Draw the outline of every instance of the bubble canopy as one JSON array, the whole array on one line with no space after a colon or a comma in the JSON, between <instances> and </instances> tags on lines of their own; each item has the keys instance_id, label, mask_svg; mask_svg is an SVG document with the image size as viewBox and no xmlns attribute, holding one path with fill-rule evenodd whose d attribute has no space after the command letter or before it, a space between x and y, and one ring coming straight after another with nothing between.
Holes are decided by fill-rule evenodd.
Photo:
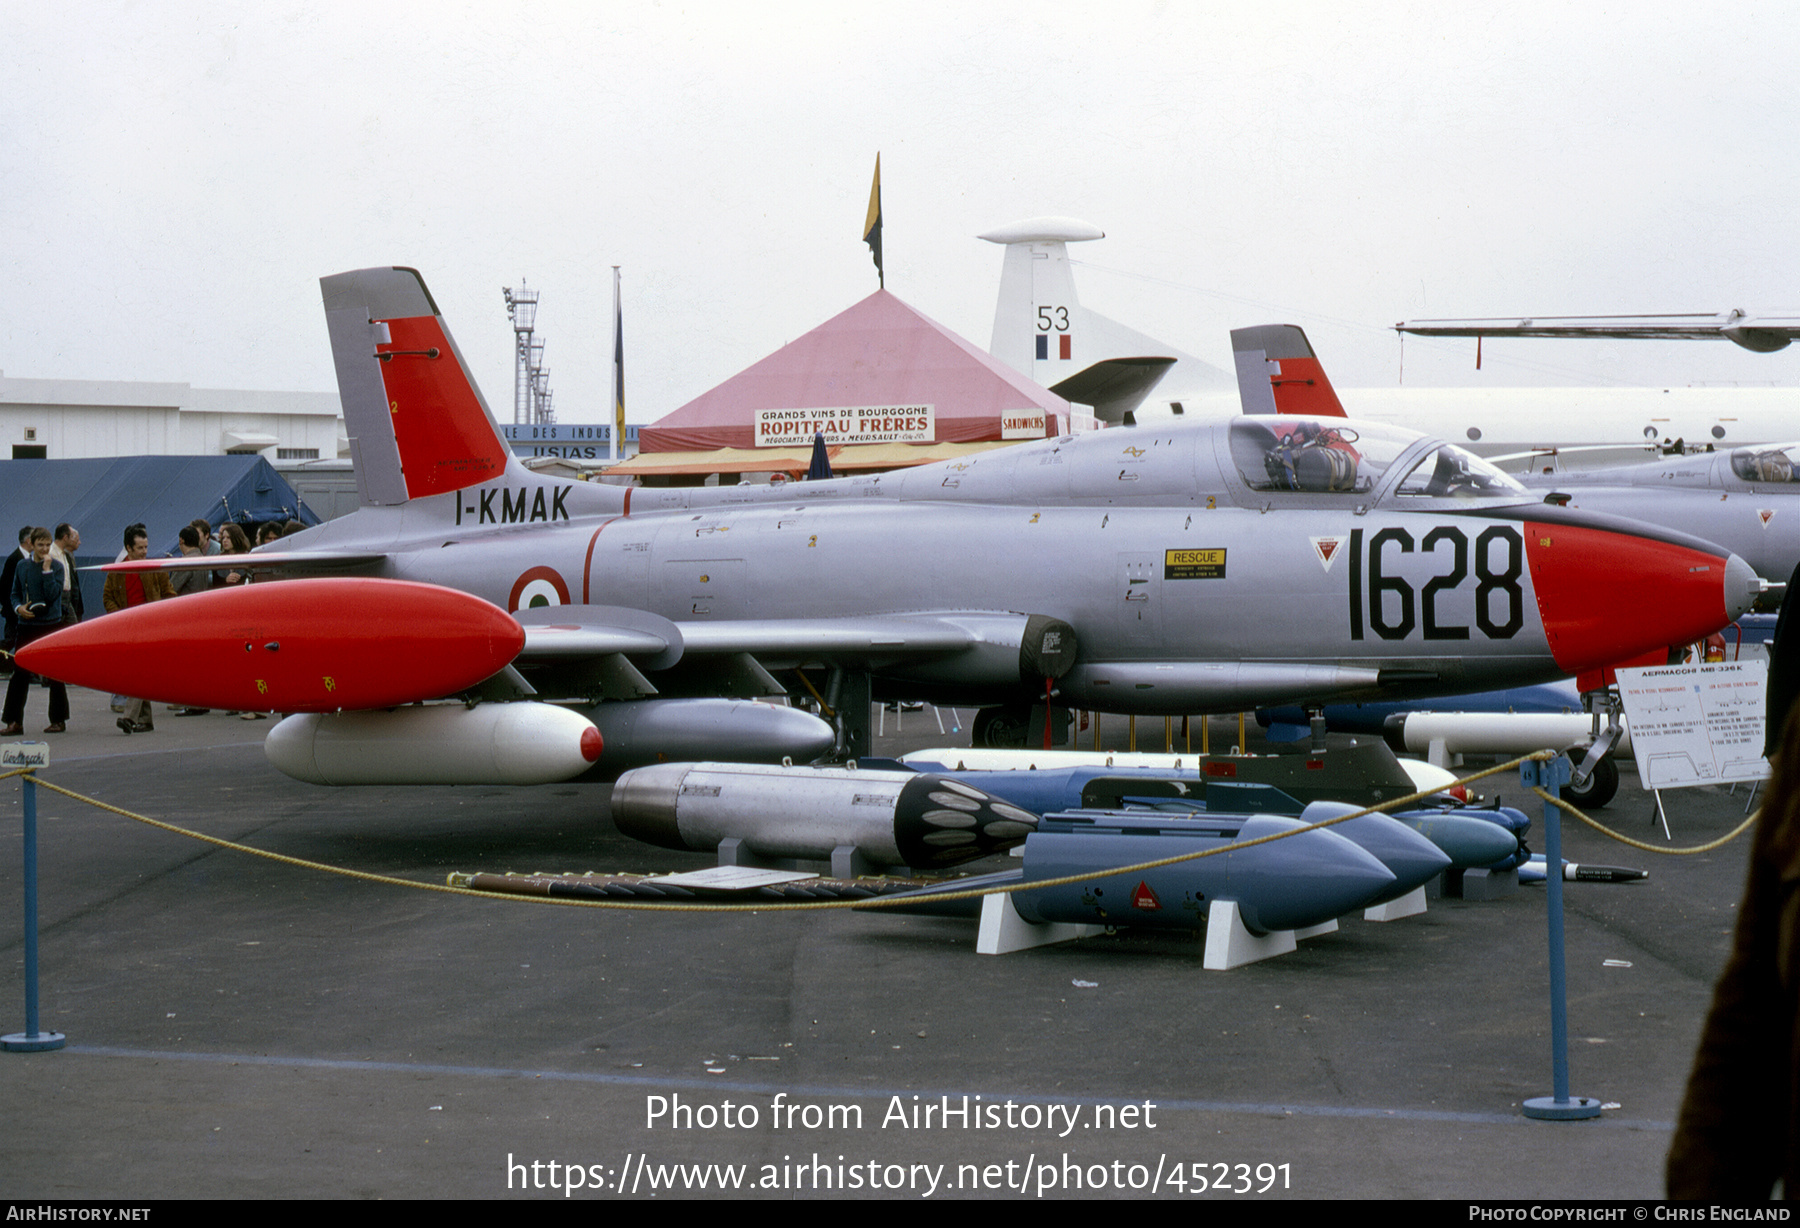
<instances>
[{"instance_id":1,"label":"bubble canopy","mask_svg":"<svg viewBox=\"0 0 1800 1228\"><path fill-rule=\"evenodd\" d=\"M1406 466L1394 492L1401 497L1520 500L1532 498L1529 491L1493 465L1458 446L1429 440L1402 428L1338 419L1318 419L1282 416L1237 418L1230 427L1230 452L1240 476L1252 490L1329 494L1371 494L1380 488L1398 464Z\"/></svg>"},{"instance_id":2,"label":"bubble canopy","mask_svg":"<svg viewBox=\"0 0 1800 1228\"><path fill-rule=\"evenodd\" d=\"M1744 481L1760 483L1789 483L1800 481L1800 445L1776 445L1768 447L1746 447L1735 450L1731 455L1731 467L1736 476Z\"/></svg>"}]
</instances>

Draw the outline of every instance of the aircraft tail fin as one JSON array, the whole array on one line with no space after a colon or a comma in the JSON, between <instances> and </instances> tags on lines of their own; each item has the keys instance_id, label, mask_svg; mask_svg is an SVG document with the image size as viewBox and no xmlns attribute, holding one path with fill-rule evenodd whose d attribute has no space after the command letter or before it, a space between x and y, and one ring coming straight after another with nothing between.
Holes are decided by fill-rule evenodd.
<instances>
[{"instance_id":1,"label":"aircraft tail fin","mask_svg":"<svg viewBox=\"0 0 1800 1228\"><path fill-rule=\"evenodd\" d=\"M1347 417L1323 368L1301 328L1291 325L1265 325L1230 331L1243 413Z\"/></svg>"},{"instance_id":2,"label":"aircraft tail fin","mask_svg":"<svg viewBox=\"0 0 1800 1228\"><path fill-rule=\"evenodd\" d=\"M1065 244L1105 237L1099 229L1073 219L1044 217L1016 223L978 236L1006 246L990 354L1049 388L1079 372L1103 355L1090 352L1087 314L1077 296Z\"/></svg>"},{"instance_id":3,"label":"aircraft tail fin","mask_svg":"<svg viewBox=\"0 0 1800 1228\"><path fill-rule=\"evenodd\" d=\"M401 504L415 498L454 491L497 477L516 462L420 274L407 267L365 269L324 277L321 286L335 366L361 501L364 506Z\"/></svg>"},{"instance_id":4,"label":"aircraft tail fin","mask_svg":"<svg viewBox=\"0 0 1800 1228\"><path fill-rule=\"evenodd\" d=\"M990 352L996 358L1070 400L1091 406L1102 421L1121 422L1169 374L1189 390L1230 387L1230 376L1196 358L1083 306L1077 294L1067 243L1104 238L1104 232L1089 224L1068 218L1042 217L1023 221L977 236L1006 247Z\"/></svg>"}]
</instances>

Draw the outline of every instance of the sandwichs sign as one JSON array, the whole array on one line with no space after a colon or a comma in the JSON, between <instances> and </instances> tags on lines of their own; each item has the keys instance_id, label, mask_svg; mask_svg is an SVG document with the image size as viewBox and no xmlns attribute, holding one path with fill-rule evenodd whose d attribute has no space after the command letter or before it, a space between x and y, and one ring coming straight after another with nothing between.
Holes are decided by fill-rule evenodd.
<instances>
[{"instance_id":1,"label":"sandwichs sign","mask_svg":"<svg viewBox=\"0 0 1800 1228\"><path fill-rule=\"evenodd\" d=\"M932 442L935 438L934 405L919 405L793 409L764 409L755 411L754 427L756 447L809 445L816 434L822 435L828 445L904 442Z\"/></svg>"}]
</instances>

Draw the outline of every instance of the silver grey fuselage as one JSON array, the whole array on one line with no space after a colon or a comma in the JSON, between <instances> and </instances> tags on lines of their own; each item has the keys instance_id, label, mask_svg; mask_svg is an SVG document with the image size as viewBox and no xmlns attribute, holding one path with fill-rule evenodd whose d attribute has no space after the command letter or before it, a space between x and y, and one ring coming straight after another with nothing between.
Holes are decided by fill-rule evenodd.
<instances>
[{"instance_id":1,"label":"silver grey fuselage","mask_svg":"<svg viewBox=\"0 0 1800 1228\"><path fill-rule=\"evenodd\" d=\"M1630 527L1569 515L1529 500L1398 494L1403 474L1440 445L1418 437L1366 489L1316 493L1251 489L1232 457L1224 423L1159 431L1108 432L1036 442L900 472L781 487L635 489L552 481L510 466L502 478L460 491L367 510L288 540L284 548L385 551L381 574L461 588L510 610L541 603L621 606L653 612L691 629L860 616L1039 614L1066 620L1080 635L1080 664L1062 684L1068 702L1123 712L1232 710L1251 703L1318 695L1445 694L1564 675L1546 637L1542 607L1561 596L1537 592L1538 544L1525 520L1632 533ZM897 686L956 686L966 654L933 661L871 648L858 664ZM803 644L758 655L769 669L802 664L819 656ZM968 683L966 703L995 699L989 677ZM1637 533L1693 546L1679 535Z\"/></svg>"}]
</instances>

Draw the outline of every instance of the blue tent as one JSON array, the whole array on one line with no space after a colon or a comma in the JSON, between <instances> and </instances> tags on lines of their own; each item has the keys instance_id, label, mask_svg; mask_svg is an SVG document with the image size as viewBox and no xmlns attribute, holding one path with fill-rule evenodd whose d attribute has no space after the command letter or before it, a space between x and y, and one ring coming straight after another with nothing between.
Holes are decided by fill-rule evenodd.
<instances>
[{"instance_id":1,"label":"blue tent","mask_svg":"<svg viewBox=\"0 0 1800 1228\"><path fill-rule=\"evenodd\" d=\"M27 525L53 528L67 522L81 530L83 541L74 563L83 567L113 562L119 552L125 527L136 522L147 526L152 556L178 553L179 529L202 516L216 527L229 520L242 524L295 519L312 526L320 519L304 505L288 482L261 455L221 455L196 457L164 456L55 460L0 460L0 551L16 547L16 530ZM89 617L101 614L102 574L88 571L79 578L83 601Z\"/></svg>"}]
</instances>

